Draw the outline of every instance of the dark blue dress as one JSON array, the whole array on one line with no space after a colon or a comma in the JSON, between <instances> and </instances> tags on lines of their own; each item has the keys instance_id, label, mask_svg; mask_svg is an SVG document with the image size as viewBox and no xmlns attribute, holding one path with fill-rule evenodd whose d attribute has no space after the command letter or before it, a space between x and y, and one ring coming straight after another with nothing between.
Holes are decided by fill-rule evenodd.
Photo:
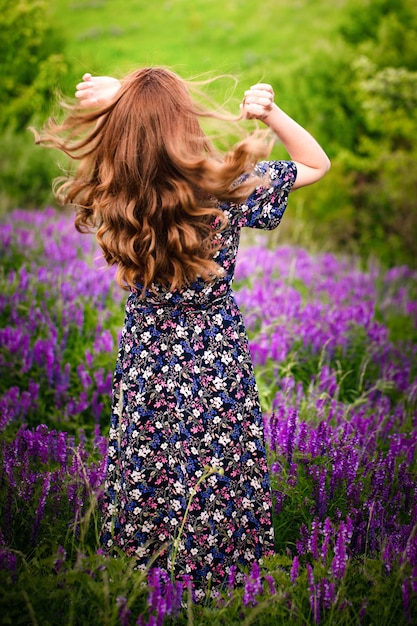
<instances>
[{"instance_id":1,"label":"dark blue dress","mask_svg":"<svg viewBox=\"0 0 417 626\"><path fill-rule=\"evenodd\" d=\"M296 173L295 163L286 161L261 162L257 167L270 174L268 187L258 187L243 204L221 203L220 207L228 216L228 227L217 235L222 245L214 258L225 272L211 284L198 279L190 288L170 292L161 288L142 300L135 291L128 298L114 380L113 403L105 494L102 506L103 521L101 539L104 548L111 552L115 546L135 559L138 567L144 567L154 557L154 564L171 570L174 554L176 575L188 574L201 589L210 584L213 588L226 579L232 565L249 565L274 551L271 509L271 497L260 406L244 323L231 289L241 227L272 229L280 223ZM219 469L204 479L209 467Z\"/></svg>"}]
</instances>

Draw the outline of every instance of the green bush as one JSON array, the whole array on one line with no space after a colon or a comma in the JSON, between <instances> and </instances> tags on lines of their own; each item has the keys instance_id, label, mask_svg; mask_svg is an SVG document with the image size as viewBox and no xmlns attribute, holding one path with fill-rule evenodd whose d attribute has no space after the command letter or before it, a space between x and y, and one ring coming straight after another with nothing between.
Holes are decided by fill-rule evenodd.
<instances>
[{"instance_id":1,"label":"green bush","mask_svg":"<svg viewBox=\"0 0 417 626\"><path fill-rule=\"evenodd\" d=\"M33 207L39 205L44 206L52 201L51 186L51 179L59 173L54 163L56 156L45 153L35 147L33 137L26 129L30 123L41 124L51 111L56 99L56 89L68 69L62 52L64 48L64 39L54 27L47 3L40 0L19 0L15 2L0 0L0 197L2 212L18 206Z\"/></svg>"},{"instance_id":2,"label":"green bush","mask_svg":"<svg viewBox=\"0 0 417 626\"><path fill-rule=\"evenodd\" d=\"M13 3L8 0L0 0L0 131L9 128L20 131L26 127L36 113L41 115L48 112L57 84L66 71L66 65L62 52L64 41L52 25L47 3L40 0L19 0Z\"/></svg>"},{"instance_id":3,"label":"green bush","mask_svg":"<svg viewBox=\"0 0 417 626\"><path fill-rule=\"evenodd\" d=\"M51 182L53 178L59 175L60 171L57 163L58 157L50 151L43 150L35 145L33 135L28 131L19 133L9 129L0 134L0 204L2 213L14 208L35 208L41 206L47 206L53 202Z\"/></svg>"},{"instance_id":4,"label":"green bush","mask_svg":"<svg viewBox=\"0 0 417 626\"><path fill-rule=\"evenodd\" d=\"M314 57L304 71L303 79L293 83L301 103L302 117L313 120L317 128L317 135L332 157L333 169L317 189L311 191L308 214L316 223L315 235L333 249L351 248L366 257L377 255L384 263L416 265L415 242L417 235L417 213L414 200L417 190L417 7L412 0L379 0L366 4L353 0L348 6L339 44L330 51ZM301 91L309 84L311 97Z\"/></svg>"}]
</instances>

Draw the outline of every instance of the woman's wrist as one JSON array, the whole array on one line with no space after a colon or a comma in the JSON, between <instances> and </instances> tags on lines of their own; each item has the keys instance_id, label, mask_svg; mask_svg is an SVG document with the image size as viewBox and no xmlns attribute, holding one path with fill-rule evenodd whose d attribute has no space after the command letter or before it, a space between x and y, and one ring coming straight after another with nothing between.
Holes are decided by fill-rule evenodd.
<instances>
[{"instance_id":1,"label":"woman's wrist","mask_svg":"<svg viewBox=\"0 0 417 626\"><path fill-rule=\"evenodd\" d=\"M270 111L260 119L265 124L279 136L280 126L287 121L289 116L286 115L282 109L280 109L276 103L273 103Z\"/></svg>"}]
</instances>

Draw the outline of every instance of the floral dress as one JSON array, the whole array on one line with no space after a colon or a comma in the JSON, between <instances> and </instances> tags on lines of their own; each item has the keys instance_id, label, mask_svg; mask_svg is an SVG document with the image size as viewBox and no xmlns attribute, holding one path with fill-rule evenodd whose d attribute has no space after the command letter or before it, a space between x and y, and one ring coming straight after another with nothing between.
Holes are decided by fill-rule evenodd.
<instances>
[{"instance_id":1,"label":"floral dress","mask_svg":"<svg viewBox=\"0 0 417 626\"><path fill-rule=\"evenodd\" d=\"M243 204L219 203L229 219L227 227L216 235L222 244L214 257L225 273L211 284L198 279L190 288L174 291L158 290L140 300L140 292L132 292L128 297L114 380L112 413L105 492L102 504L101 544L111 554L120 550L135 559L138 569L150 563L174 572L176 576L188 575L198 589L220 586L227 579L231 566L247 566L274 551L270 488L260 406L243 320L231 289L241 227L272 229L280 223L296 173L296 165L289 161L271 161L257 164L262 173L269 173L268 187L258 187Z\"/></svg>"}]
</instances>

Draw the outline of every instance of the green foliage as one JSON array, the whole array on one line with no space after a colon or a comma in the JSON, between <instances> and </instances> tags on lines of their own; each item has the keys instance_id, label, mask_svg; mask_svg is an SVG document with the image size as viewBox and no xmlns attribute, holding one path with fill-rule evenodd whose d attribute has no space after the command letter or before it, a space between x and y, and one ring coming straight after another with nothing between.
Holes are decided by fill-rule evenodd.
<instances>
[{"instance_id":1,"label":"green foliage","mask_svg":"<svg viewBox=\"0 0 417 626\"><path fill-rule=\"evenodd\" d=\"M0 0L0 182L1 213L17 206L34 207L40 204L44 206L52 201L51 186L51 179L59 174L54 162L56 156L35 148L33 137L25 130L29 123L44 120L51 110L51 106L56 100L56 90L67 70L67 63L62 52L65 41L54 27L47 3L41 0L18 0L14 3L7 0Z\"/></svg>"},{"instance_id":2,"label":"green foliage","mask_svg":"<svg viewBox=\"0 0 417 626\"><path fill-rule=\"evenodd\" d=\"M49 104L54 95L54 91L58 82L67 69L63 55L56 53L63 48L63 41L52 26L47 3L40 0L19 0L15 2L0 0L0 130L10 127L19 130L25 128L35 113L43 113L49 109Z\"/></svg>"},{"instance_id":3,"label":"green foliage","mask_svg":"<svg viewBox=\"0 0 417 626\"><path fill-rule=\"evenodd\" d=\"M14 574L0 570L0 610L3 616L2 625L57 624L100 626L118 626L122 623L135 624L139 615L148 619L146 574L133 570L127 558L106 558L87 549L79 549L70 557L63 547L58 544L50 548L39 547L30 560L22 553L16 553L17 567ZM263 591L257 595L257 605L244 606L242 600L243 590L238 588L220 595L219 599L196 605L189 604L175 617L166 617L163 622L164 626L248 626L253 623L259 626L286 626L290 623L296 626L315 624L310 605L307 568L301 564L297 581L291 582L289 574L291 558L283 554L267 559L265 566L276 589L276 593L270 593L269 586L265 581ZM389 572L385 571L381 562L370 558L363 558L352 562L347 569L343 582L339 585L336 602L322 611L320 623L325 626L353 626L359 624L384 626L408 624L402 607L401 588L403 573L399 566ZM316 561L312 571L316 584L329 579L330 561L324 564ZM123 602L131 614L122 622L120 616L120 607ZM366 616L358 617L366 606Z\"/></svg>"},{"instance_id":4,"label":"green foliage","mask_svg":"<svg viewBox=\"0 0 417 626\"><path fill-rule=\"evenodd\" d=\"M345 164L352 171L356 171L355 180L356 184L352 191L352 200L357 209L355 216L356 236L367 255L372 251L386 262L415 264L415 243L417 235L417 215L415 203L417 186L417 71L412 72L405 68L385 67L381 69L366 56L355 60L353 67L357 91L361 98L361 108L366 133L360 138L357 154L349 154Z\"/></svg>"},{"instance_id":5,"label":"green foliage","mask_svg":"<svg viewBox=\"0 0 417 626\"><path fill-rule=\"evenodd\" d=\"M381 67L404 67L408 69L416 69L417 49L417 14L415 4L410 0L361 0L350 0L340 31L345 41L356 48L357 53L367 55Z\"/></svg>"},{"instance_id":6,"label":"green foliage","mask_svg":"<svg viewBox=\"0 0 417 626\"><path fill-rule=\"evenodd\" d=\"M332 157L333 169L317 187L309 191L308 218L315 221L314 234L330 248L359 252L364 257L377 256L386 264L416 264L415 243L417 236L417 214L415 202L417 186L417 5L411 0L380 0L369 2L353 0L348 3L340 31L341 39L331 51L314 55L303 71L303 80L294 80L294 89L299 96L302 117L315 120L317 135Z\"/></svg>"},{"instance_id":7,"label":"green foliage","mask_svg":"<svg viewBox=\"0 0 417 626\"><path fill-rule=\"evenodd\" d=\"M64 624L115 625L120 624L118 598L128 596L130 606L138 615L146 612L147 588L143 584L145 577L143 573L133 571L126 562L119 559L109 559L90 552L86 554L79 549L74 558L69 557L64 549L58 545L50 549L39 549L29 562L22 553L17 553L18 561L17 573L14 578L0 571L1 588L0 597L0 609L6 620L1 623L18 625L31 623L54 624Z\"/></svg>"},{"instance_id":8,"label":"green foliage","mask_svg":"<svg viewBox=\"0 0 417 626\"><path fill-rule=\"evenodd\" d=\"M9 210L18 207L32 208L51 205L54 201L52 190L52 179L60 174L58 160L62 162L61 158L51 151L42 150L34 144L34 139L32 134L28 132L17 132L7 128L1 135L0 162L0 214L2 215Z\"/></svg>"}]
</instances>

